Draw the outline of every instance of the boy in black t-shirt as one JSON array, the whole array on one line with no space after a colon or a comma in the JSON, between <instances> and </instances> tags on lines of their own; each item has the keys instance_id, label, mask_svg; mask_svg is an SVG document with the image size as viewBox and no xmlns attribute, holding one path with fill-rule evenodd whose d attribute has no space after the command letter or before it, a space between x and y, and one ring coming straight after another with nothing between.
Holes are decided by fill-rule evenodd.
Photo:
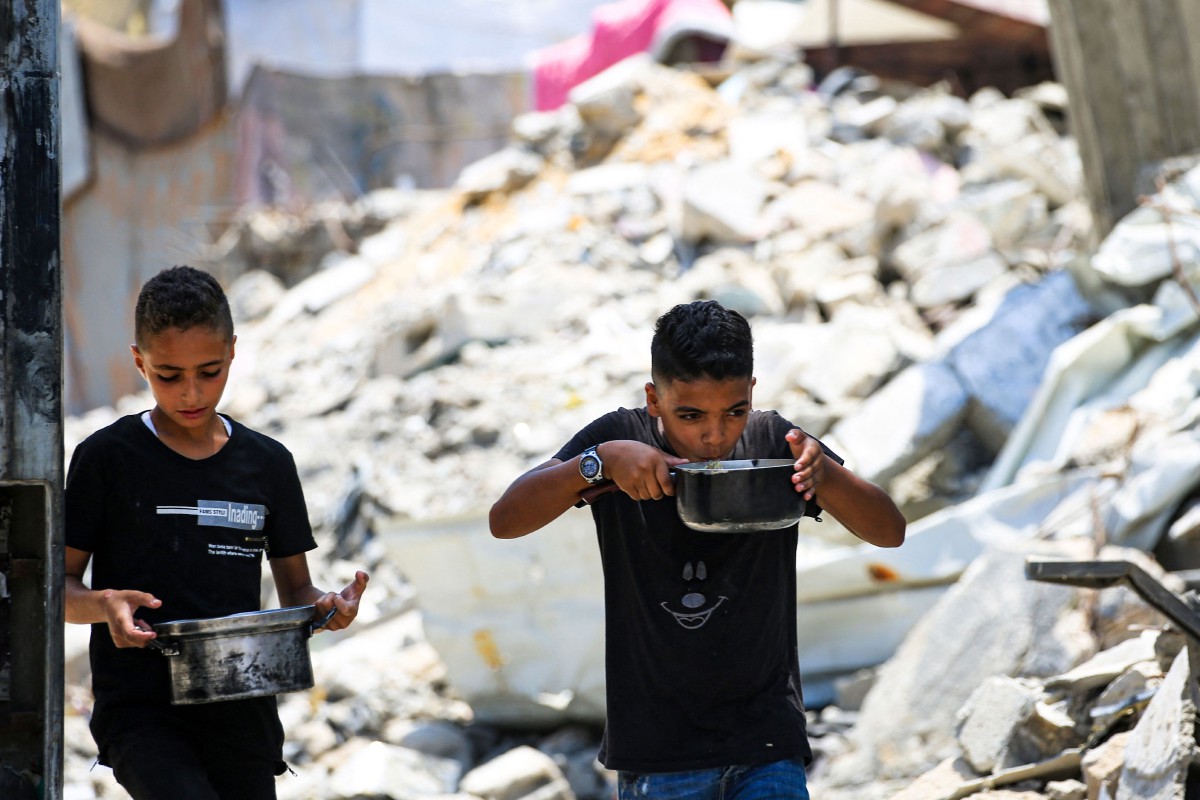
<instances>
[{"instance_id":1,"label":"boy in black t-shirt","mask_svg":"<svg viewBox=\"0 0 1200 800\"><path fill-rule=\"evenodd\" d=\"M709 300L673 307L658 320L651 346L652 370L644 409L613 411L584 427L550 460L519 477L490 510L492 535L510 539L536 531L579 502L581 491L608 479L621 490L592 501L605 582L607 722L599 760L618 773L620 798L699 800L750 797L760 800L808 798L805 767L810 760L798 666L795 570L798 527L749 534L698 532L683 525L676 510L670 468L689 462L758 458L795 459L794 489L806 498L806 516L828 512L862 540L885 548L904 542L905 520L885 491L847 470L835 454L773 411L752 411L753 351L750 327L741 315Z\"/></svg>"},{"instance_id":2,"label":"boy in black t-shirt","mask_svg":"<svg viewBox=\"0 0 1200 800\"><path fill-rule=\"evenodd\" d=\"M155 403L153 410L125 417L80 442L72 457L65 491L65 601L67 622L92 624L90 652L95 703L90 724L100 759L135 800L219 800L275 798L275 776L287 769L282 760L283 733L273 695L193 705L171 705L167 657L146 646L156 638L152 625L166 621L217 617L260 609L261 557L268 557L281 607L316 605L315 618L336 611L325 627L334 631L349 626L355 617L369 577L363 571L339 594L313 587L305 553L315 545L293 456L279 443L215 412L227 382L236 339L228 302L218 282L209 274L182 265L161 272L143 286L135 308L134 364L149 384ZM91 561L91 588L82 580Z\"/></svg>"}]
</instances>

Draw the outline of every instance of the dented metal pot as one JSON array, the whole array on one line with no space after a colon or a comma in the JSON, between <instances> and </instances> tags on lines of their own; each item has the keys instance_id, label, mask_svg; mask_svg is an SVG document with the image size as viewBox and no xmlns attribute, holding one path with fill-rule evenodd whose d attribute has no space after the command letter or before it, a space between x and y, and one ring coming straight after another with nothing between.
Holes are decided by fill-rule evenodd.
<instances>
[{"instance_id":1,"label":"dented metal pot","mask_svg":"<svg viewBox=\"0 0 1200 800\"><path fill-rule=\"evenodd\" d=\"M314 684L308 641L314 631L326 624L335 612L331 610L324 620L313 622L315 606L309 605L202 619L181 620L152 625L159 637L149 643L168 657L172 704L195 704L271 695L310 688Z\"/></svg>"}]
</instances>

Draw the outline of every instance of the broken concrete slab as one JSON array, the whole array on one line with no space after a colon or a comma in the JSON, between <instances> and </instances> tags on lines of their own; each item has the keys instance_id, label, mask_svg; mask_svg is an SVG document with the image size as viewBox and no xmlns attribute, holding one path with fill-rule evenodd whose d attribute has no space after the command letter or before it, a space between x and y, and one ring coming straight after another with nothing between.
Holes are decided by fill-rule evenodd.
<instances>
[{"instance_id":1,"label":"broken concrete slab","mask_svg":"<svg viewBox=\"0 0 1200 800\"><path fill-rule=\"evenodd\" d=\"M1081 727L1071 713L1073 708L1072 699L1053 699L1044 696L1037 701L1028 717L1015 731L1004 753L1001 766L1006 769L1025 764L1044 762L1065 751L1082 746L1085 740Z\"/></svg>"},{"instance_id":2,"label":"broken concrete slab","mask_svg":"<svg viewBox=\"0 0 1200 800\"><path fill-rule=\"evenodd\" d=\"M1063 545L1026 543L1023 547L993 548L977 559L911 631L895 655L880 670L879 677L863 703L859 725L849 735L853 748L847 755L830 760L826 780L834 785L849 786L868 782L876 776L916 774L943 759L959 754L954 732L957 713L977 685L995 675L1043 677L1057 664L1064 667L1075 663L1084 655L1050 632L1060 627L1062 616L1074 603L1073 594L1025 580L1024 555L1042 547L1064 552ZM920 666L933 651L944 668L933 673Z\"/></svg>"},{"instance_id":3,"label":"broken concrete slab","mask_svg":"<svg viewBox=\"0 0 1200 800\"><path fill-rule=\"evenodd\" d=\"M946 365L936 362L915 364L902 371L878 391L864 401L855 414L838 422L831 431L832 447L847 459L847 465L869 481L885 483L922 458L925 454L949 441L969 412L969 394L957 372Z\"/></svg>"},{"instance_id":4,"label":"broken concrete slab","mask_svg":"<svg viewBox=\"0 0 1200 800\"><path fill-rule=\"evenodd\" d=\"M514 147L508 147L469 165L462 170L454 187L463 194L468 202L479 202L494 193L508 193L524 187L540 173L544 161L540 156L532 152Z\"/></svg>"},{"instance_id":5,"label":"broken concrete slab","mask_svg":"<svg viewBox=\"0 0 1200 800\"><path fill-rule=\"evenodd\" d=\"M1082 759L1082 772L1087 789L1088 800L1098 800L1102 797L1115 798L1118 790L1118 784L1124 760L1124 750L1132 732L1126 731L1115 734L1098 745L1087 750Z\"/></svg>"},{"instance_id":6,"label":"broken concrete slab","mask_svg":"<svg viewBox=\"0 0 1200 800\"><path fill-rule=\"evenodd\" d=\"M521 746L508 751L493 759L480 765L463 776L460 785L462 791L485 800L518 800L522 798L535 797L539 800L574 800L574 796L561 770L553 758L533 747Z\"/></svg>"},{"instance_id":7,"label":"broken concrete slab","mask_svg":"<svg viewBox=\"0 0 1200 800\"><path fill-rule=\"evenodd\" d=\"M1156 644L1160 631L1145 631L1139 636L1102 651L1083 663L1062 674L1048 678L1045 682L1046 688L1060 690L1071 693L1077 693L1108 685L1119 676L1141 662L1157 664Z\"/></svg>"},{"instance_id":8,"label":"broken concrete slab","mask_svg":"<svg viewBox=\"0 0 1200 800\"><path fill-rule=\"evenodd\" d=\"M395 800L415 800L419 798L453 793L459 781L461 767L456 761L429 756L406 748L375 741L365 743L330 773L327 785L334 800L350 800L363 797L389 797Z\"/></svg>"},{"instance_id":9,"label":"broken concrete slab","mask_svg":"<svg viewBox=\"0 0 1200 800\"><path fill-rule=\"evenodd\" d=\"M975 257L960 261L930 267L910 286L910 299L917 308L926 309L968 302L979 291L1008 272L1010 264L995 251L987 251Z\"/></svg>"},{"instance_id":10,"label":"broken concrete slab","mask_svg":"<svg viewBox=\"0 0 1200 800\"><path fill-rule=\"evenodd\" d=\"M993 244L990 231L974 216L963 213L954 213L938 224L911 237L897 246L891 257L891 262L909 284L914 284L922 277L935 272L938 268L972 262L992 251Z\"/></svg>"},{"instance_id":11,"label":"broken concrete slab","mask_svg":"<svg viewBox=\"0 0 1200 800\"><path fill-rule=\"evenodd\" d=\"M766 233L761 212L768 196L769 185L750 168L728 160L700 165L686 175L683 186L677 233L678 238L694 243L706 239L721 243L741 243L755 241Z\"/></svg>"},{"instance_id":12,"label":"broken concrete slab","mask_svg":"<svg viewBox=\"0 0 1200 800\"><path fill-rule=\"evenodd\" d=\"M930 800L930 798L943 798L952 796L960 786L978 777L977 773L963 758L951 756L913 780L910 785L890 796L890 800Z\"/></svg>"},{"instance_id":13,"label":"broken concrete slab","mask_svg":"<svg viewBox=\"0 0 1200 800\"><path fill-rule=\"evenodd\" d=\"M791 187L767 204L762 213L769 231L798 231L816 241L822 240L872 220L875 212L873 204L832 184L815 180L804 180Z\"/></svg>"},{"instance_id":14,"label":"broken concrete slab","mask_svg":"<svg viewBox=\"0 0 1200 800\"><path fill-rule=\"evenodd\" d=\"M964 758L978 774L987 774L1004 763L1007 750L1016 730L1024 723L1032 712L1041 691L1032 683L1002 675L988 677L973 693L959 711L959 722L956 736Z\"/></svg>"},{"instance_id":15,"label":"broken concrete slab","mask_svg":"<svg viewBox=\"0 0 1200 800\"><path fill-rule=\"evenodd\" d=\"M954 205L976 218L988 228L994 246L1001 251L1017 246L1032 233L1048 224L1049 220L1048 204L1045 195L1039 192L1034 184L1027 180L1002 180L994 183L965 185Z\"/></svg>"},{"instance_id":16,"label":"broken concrete slab","mask_svg":"<svg viewBox=\"0 0 1200 800\"><path fill-rule=\"evenodd\" d=\"M1188 772L1194 757L1197 701L1196 672L1190 661L1188 650L1184 650L1177 657L1148 707L1130 734L1125 746L1123 763L1115 800L1185 800Z\"/></svg>"},{"instance_id":17,"label":"broken concrete slab","mask_svg":"<svg viewBox=\"0 0 1200 800\"><path fill-rule=\"evenodd\" d=\"M1133 665L1107 685L1094 702L1089 712L1093 731L1105 731L1122 717L1137 712L1147 704L1157 691L1163 680L1163 672L1157 660L1151 661L1142 661Z\"/></svg>"},{"instance_id":18,"label":"broken concrete slab","mask_svg":"<svg viewBox=\"0 0 1200 800\"><path fill-rule=\"evenodd\" d=\"M1087 800L1087 786L1083 782L1073 779L1047 782L1045 789L1046 800Z\"/></svg>"},{"instance_id":19,"label":"broken concrete slab","mask_svg":"<svg viewBox=\"0 0 1200 800\"><path fill-rule=\"evenodd\" d=\"M808 355L794 379L819 402L836 408L864 401L890 380L895 373L912 361L900 348L911 344L904 336L905 329L898 316L885 308L878 309L860 306L846 306L826 324L814 326L811 333L802 343Z\"/></svg>"}]
</instances>

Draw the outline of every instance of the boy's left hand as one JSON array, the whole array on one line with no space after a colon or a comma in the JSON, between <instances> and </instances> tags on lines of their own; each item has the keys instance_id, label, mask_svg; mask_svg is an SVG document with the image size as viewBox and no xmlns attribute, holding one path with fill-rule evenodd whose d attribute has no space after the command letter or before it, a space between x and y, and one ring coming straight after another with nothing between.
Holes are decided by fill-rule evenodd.
<instances>
[{"instance_id":1,"label":"boy's left hand","mask_svg":"<svg viewBox=\"0 0 1200 800\"><path fill-rule=\"evenodd\" d=\"M337 612L321 630L339 630L348 627L357 616L359 601L366 588L370 576L362 570L356 572L355 580L339 593L330 592L315 601L316 610L315 615L317 619L322 619L332 608L336 608Z\"/></svg>"},{"instance_id":2,"label":"boy's left hand","mask_svg":"<svg viewBox=\"0 0 1200 800\"><path fill-rule=\"evenodd\" d=\"M818 485L824 477L825 453L818 442L798 428L794 428L785 435L793 455L796 459L795 470L792 480L796 487L796 491L803 493L806 501L812 500L816 495Z\"/></svg>"}]
</instances>

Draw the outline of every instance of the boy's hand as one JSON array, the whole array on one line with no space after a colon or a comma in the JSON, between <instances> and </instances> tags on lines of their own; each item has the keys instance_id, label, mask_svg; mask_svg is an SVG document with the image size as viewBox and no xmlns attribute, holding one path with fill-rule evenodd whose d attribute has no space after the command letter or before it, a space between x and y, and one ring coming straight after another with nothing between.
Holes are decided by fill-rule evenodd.
<instances>
[{"instance_id":1,"label":"boy's hand","mask_svg":"<svg viewBox=\"0 0 1200 800\"><path fill-rule=\"evenodd\" d=\"M148 593L132 590L110 590L103 591L102 603L109 630L115 645L119 648L145 648L149 642L157 637L150 624L133 616L136 611L140 607L155 608L161 607L161 601Z\"/></svg>"},{"instance_id":2,"label":"boy's hand","mask_svg":"<svg viewBox=\"0 0 1200 800\"><path fill-rule=\"evenodd\" d=\"M630 440L614 440L602 444L598 450L603 461L605 476L615 482L618 488L635 500L657 500L674 495L674 485L670 467L687 463L687 459L675 457L644 443Z\"/></svg>"},{"instance_id":3,"label":"boy's hand","mask_svg":"<svg viewBox=\"0 0 1200 800\"><path fill-rule=\"evenodd\" d=\"M793 428L786 436L793 455L796 459L795 470L792 480L796 487L796 491L803 493L806 501L812 500L817 495L817 486L824 477L825 463L825 453L818 442L798 428Z\"/></svg>"},{"instance_id":4,"label":"boy's hand","mask_svg":"<svg viewBox=\"0 0 1200 800\"><path fill-rule=\"evenodd\" d=\"M357 616L360 599L366 588L370 576L362 570L356 572L355 580L339 593L329 592L315 602L316 609L315 614L317 619L322 619L328 614L330 610L336 608L337 612L322 629L333 630L339 630L348 627Z\"/></svg>"}]
</instances>

